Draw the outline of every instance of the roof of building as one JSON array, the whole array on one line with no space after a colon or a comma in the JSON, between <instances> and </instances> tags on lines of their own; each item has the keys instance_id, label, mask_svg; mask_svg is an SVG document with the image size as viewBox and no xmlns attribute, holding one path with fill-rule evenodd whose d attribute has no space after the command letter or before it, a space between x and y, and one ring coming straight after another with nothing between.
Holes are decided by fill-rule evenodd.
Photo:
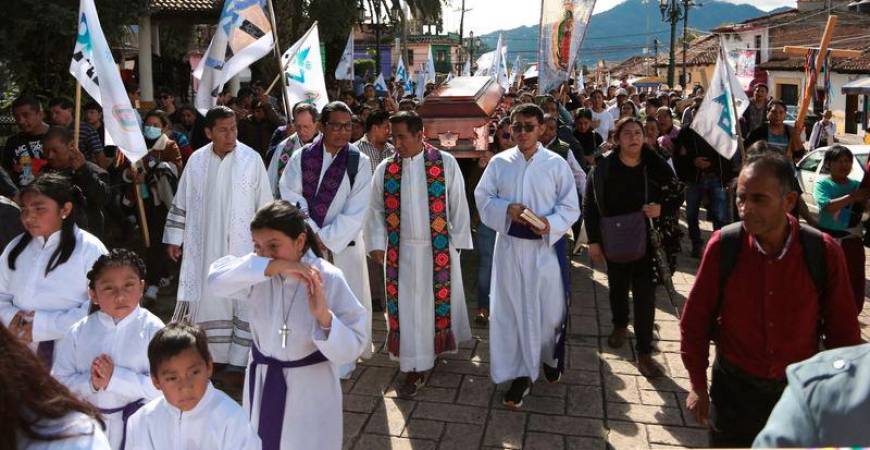
<instances>
[{"instance_id":1,"label":"roof of building","mask_svg":"<svg viewBox=\"0 0 870 450\"><path fill-rule=\"evenodd\" d=\"M609 68L612 77L616 78L649 75L651 71L652 64L654 61L654 57L638 56L633 56Z\"/></svg>"},{"instance_id":2,"label":"roof of building","mask_svg":"<svg viewBox=\"0 0 870 450\"><path fill-rule=\"evenodd\" d=\"M219 12L223 4L223 0L149 0L148 9L153 13L202 13L213 14Z\"/></svg>"},{"instance_id":3,"label":"roof of building","mask_svg":"<svg viewBox=\"0 0 870 450\"><path fill-rule=\"evenodd\" d=\"M690 42L688 50L686 53L686 64L690 66L707 65L712 65L716 63L719 50L719 41L718 36L712 34L697 38ZM659 55L655 65L657 67L668 67L669 55L665 53ZM683 60L683 51L681 47L677 49L675 59L677 65L681 65Z\"/></svg>"}]
</instances>

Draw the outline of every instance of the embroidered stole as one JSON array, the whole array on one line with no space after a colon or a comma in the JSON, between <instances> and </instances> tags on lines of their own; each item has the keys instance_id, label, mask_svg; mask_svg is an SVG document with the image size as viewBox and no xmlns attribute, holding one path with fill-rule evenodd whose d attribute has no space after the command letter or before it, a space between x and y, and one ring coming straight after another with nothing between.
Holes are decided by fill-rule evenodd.
<instances>
[{"instance_id":1,"label":"embroidered stole","mask_svg":"<svg viewBox=\"0 0 870 450\"><path fill-rule=\"evenodd\" d=\"M435 355L456 350L455 338L451 330L451 263L449 249L449 237L446 194L447 190L443 160L439 151L430 145L424 143L424 153L432 247L433 268L434 320L435 333L434 345ZM385 261L386 265L385 278L389 331L387 339L387 350L394 357L399 357L400 341L399 302L399 250L400 248L402 159L397 152L389 161L384 172L384 201L388 243Z\"/></svg>"},{"instance_id":2,"label":"embroidered stole","mask_svg":"<svg viewBox=\"0 0 870 450\"><path fill-rule=\"evenodd\" d=\"M349 146L347 145L338 152L324 175L321 183L320 176L324 160L323 151L323 140L322 138L303 149L301 160L301 167L303 179L303 196L308 204L308 213L318 226L323 227L329 207L334 199L345 175L347 168Z\"/></svg>"}]
</instances>

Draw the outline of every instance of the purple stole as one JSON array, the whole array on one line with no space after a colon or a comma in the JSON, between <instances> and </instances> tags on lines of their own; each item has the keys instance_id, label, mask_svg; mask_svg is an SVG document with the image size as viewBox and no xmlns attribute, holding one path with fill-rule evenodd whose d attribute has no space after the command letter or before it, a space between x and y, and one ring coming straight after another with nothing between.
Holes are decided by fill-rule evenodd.
<instances>
[{"instance_id":1,"label":"purple stole","mask_svg":"<svg viewBox=\"0 0 870 450\"><path fill-rule=\"evenodd\" d=\"M323 153L323 137L302 149L301 164L303 191L303 196L308 204L308 215L319 227L323 226L329 207L334 199L345 175L347 169L349 145L345 145L337 154L324 175L322 182L320 182L320 176L324 160Z\"/></svg>"}]
</instances>

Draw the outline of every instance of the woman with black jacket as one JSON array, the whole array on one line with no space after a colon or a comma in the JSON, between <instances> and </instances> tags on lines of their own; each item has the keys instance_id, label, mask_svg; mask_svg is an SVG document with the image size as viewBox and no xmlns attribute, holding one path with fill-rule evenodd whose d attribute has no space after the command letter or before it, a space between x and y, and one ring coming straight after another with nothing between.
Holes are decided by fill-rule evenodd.
<instances>
[{"instance_id":1,"label":"woman with black jacket","mask_svg":"<svg viewBox=\"0 0 870 450\"><path fill-rule=\"evenodd\" d=\"M613 329L607 343L615 349L625 344L629 315L628 292L631 288L634 301L634 324L639 370L645 377L662 376L662 368L651 358L655 303L655 287L658 276L655 269L654 255L647 238L651 221L665 237L665 241L677 246L679 234L677 215L682 199L682 187L668 164L645 143L644 127L637 118L624 118L615 126L617 144L613 152L601 160L589 176L583 207L589 244L589 254L593 262L603 265L606 260ZM638 232L626 233L619 229L632 228ZM640 249L632 252L625 248ZM632 242L638 238L644 242ZM670 254L674 248L666 248Z\"/></svg>"}]
</instances>

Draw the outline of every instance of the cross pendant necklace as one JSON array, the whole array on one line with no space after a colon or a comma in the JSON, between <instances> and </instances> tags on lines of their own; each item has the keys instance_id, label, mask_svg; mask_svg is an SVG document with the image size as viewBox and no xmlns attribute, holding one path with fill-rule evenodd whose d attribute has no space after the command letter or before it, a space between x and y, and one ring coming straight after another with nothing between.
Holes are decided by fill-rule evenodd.
<instances>
[{"instance_id":1,"label":"cross pendant necklace","mask_svg":"<svg viewBox=\"0 0 870 450\"><path fill-rule=\"evenodd\" d=\"M280 279L281 289L281 302L283 321L282 325L278 332L281 337L281 348L286 349L287 339L288 335L292 334L292 333L287 324L292 307L295 302L296 295L302 282L298 281L296 288L291 299L290 305L286 311L284 310L285 306L285 277L281 275Z\"/></svg>"}]
</instances>

